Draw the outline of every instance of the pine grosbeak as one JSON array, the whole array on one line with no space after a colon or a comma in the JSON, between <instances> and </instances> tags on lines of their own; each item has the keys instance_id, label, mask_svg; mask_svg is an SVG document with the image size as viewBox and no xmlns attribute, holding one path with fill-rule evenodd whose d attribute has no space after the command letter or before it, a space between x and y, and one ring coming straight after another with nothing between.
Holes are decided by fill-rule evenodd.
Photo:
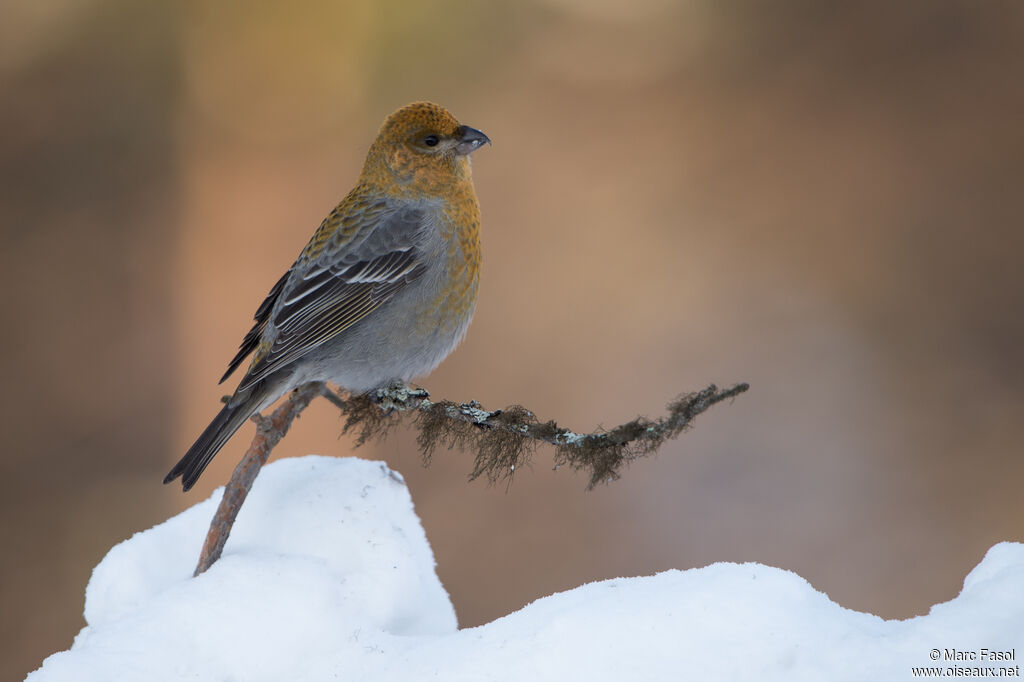
<instances>
[{"instance_id":1,"label":"pine grosbeak","mask_svg":"<svg viewBox=\"0 0 1024 682\"><path fill-rule=\"evenodd\" d=\"M395 380L407 381L432 371L461 341L474 311L480 269L480 212L471 179L469 154L491 140L482 132L460 124L447 110L435 104L419 102L405 106L387 118L369 150L358 183L322 223L290 269L276 283L255 314L255 322L221 380L226 380L251 352L252 361L233 396L163 481L167 483L181 477L184 490L190 489L219 450L247 419L296 387L311 381L330 381L353 393L366 392Z\"/></svg>"}]
</instances>

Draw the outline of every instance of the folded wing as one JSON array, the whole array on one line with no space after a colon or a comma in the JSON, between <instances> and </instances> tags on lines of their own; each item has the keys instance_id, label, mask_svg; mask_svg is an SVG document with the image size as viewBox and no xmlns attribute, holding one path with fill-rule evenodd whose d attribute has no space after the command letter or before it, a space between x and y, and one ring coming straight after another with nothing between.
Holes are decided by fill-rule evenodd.
<instances>
[{"instance_id":1,"label":"folded wing","mask_svg":"<svg viewBox=\"0 0 1024 682\"><path fill-rule=\"evenodd\" d=\"M429 228L426 211L419 208L387 208L372 213L373 223L346 228L347 238L334 245L330 239L316 258L310 261L299 260L275 285L256 313L256 323L246 336L222 380L226 379L250 353L255 352L254 361L238 389L243 390L277 370L288 365L363 319L423 274L422 255L417 247L422 231Z\"/></svg>"}]
</instances>

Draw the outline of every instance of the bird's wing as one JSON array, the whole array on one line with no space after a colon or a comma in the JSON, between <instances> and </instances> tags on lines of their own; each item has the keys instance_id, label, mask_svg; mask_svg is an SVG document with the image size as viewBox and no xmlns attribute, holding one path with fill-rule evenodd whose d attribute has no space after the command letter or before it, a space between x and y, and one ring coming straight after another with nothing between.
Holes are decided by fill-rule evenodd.
<instances>
[{"instance_id":1,"label":"bird's wing","mask_svg":"<svg viewBox=\"0 0 1024 682\"><path fill-rule=\"evenodd\" d=\"M428 226L429 215L426 209L380 204L360 218L334 229L317 245L318 251L313 259L301 257L273 288L257 312L255 325L246 336L225 377L233 371L249 353L255 351L254 361L238 389L242 390L304 355L365 317L423 274L425 268L418 248L419 236Z\"/></svg>"},{"instance_id":2,"label":"bird's wing","mask_svg":"<svg viewBox=\"0 0 1024 682\"><path fill-rule=\"evenodd\" d=\"M254 315L255 324L245 336L236 354L232 359L226 372L221 378L219 383L223 383L237 368L259 345L260 339L268 321L271 310L286 282L292 273L290 268L275 284Z\"/></svg>"}]
</instances>

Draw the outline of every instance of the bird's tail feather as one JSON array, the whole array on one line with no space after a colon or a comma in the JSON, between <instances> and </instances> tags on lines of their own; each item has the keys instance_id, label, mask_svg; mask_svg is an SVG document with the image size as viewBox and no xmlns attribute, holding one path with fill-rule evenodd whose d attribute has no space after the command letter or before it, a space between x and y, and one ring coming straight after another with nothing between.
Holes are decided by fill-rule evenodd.
<instances>
[{"instance_id":1,"label":"bird's tail feather","mask_svg":"<svg viewBox=\"0 0 1024 682\"><path fill-rule=\"evenodd\" d=\"M214 457L231 437L260 407L267 394L265 382L260 382L249 390L247 396L240 400L235 397L225 405L182 458L171 470L164 479L165 485L181 476L183 488L186 492L191 488Z\"/></svg>"}]
</instances>

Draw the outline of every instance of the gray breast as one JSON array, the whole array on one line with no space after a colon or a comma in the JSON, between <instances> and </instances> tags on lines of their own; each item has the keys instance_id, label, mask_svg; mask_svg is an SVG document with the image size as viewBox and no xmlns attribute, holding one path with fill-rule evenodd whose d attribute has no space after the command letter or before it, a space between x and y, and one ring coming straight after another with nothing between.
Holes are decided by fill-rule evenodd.
<instances>
[{"instance_id":1,"label":"gray breast","mask_svg":"<svg viewBox=\"0 0 1024 682\"><path fill-rule=\"evenodd\" d=\"M308 354L303 363L297 363L293 384L325 379L354 392L363 392L395 380L409 381L430 372L458 345L465 333L473 313L472 307L455 315L446 305L445 291L453 274L448 271L448 248L460 249L454 233L443 222L443 214L434 206L421 206L425 212L414 245L424 270L414 281L399 291L383 305L349 328L328 340Z\"/></svg>"}]
</instances>

